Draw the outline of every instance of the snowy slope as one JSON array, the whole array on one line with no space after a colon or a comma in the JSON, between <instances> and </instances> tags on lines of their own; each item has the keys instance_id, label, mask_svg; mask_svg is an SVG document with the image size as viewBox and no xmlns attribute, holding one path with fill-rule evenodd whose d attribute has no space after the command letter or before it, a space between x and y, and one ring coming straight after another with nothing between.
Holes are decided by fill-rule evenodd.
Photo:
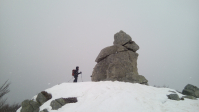
<instances>
[{"instance_id":1,"label":"snowy slope","mask_svg":"<svg viewBox=\"0 0 199 112\"><path fill-rule=\"evenodd\" d=\"M175 90L167 88L157 88L149 86L139 84L135 84L122 82L116 82L106 81L104 82L93 82L71 83L64 83L55 86L46 90L47 92L52 94L52 98L41 106L40 110L46 109L50 112L199 112L199 100L193 100L187 99L179 101L169 100L166 95L171 94ZM57 110L51 110L50 102L53 100L61 97L65 98L70 97L77 97L78 101L77 103L72 103L64 105L63 107ZM182 95L183 94L177 93L181 98ZM21 112L19 108L17 112ZM34 99L37 97L35 95Z\"/></svg>"}]
</instances>

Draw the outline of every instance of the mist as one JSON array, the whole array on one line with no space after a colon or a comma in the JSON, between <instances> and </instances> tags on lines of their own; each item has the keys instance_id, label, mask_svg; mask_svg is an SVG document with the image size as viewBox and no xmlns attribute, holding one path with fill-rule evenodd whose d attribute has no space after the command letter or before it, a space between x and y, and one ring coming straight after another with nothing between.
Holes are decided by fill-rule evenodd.
<instances>
[{"instance_id":1,"label":"mist","mask_svg":"<svg viewBox=\"0 0 199 112\"><path fill-rule=\"evenodd\" d=\"M10 92L7 96L9 103L20 103L26 99L30 99L35 95L44 90L57 84L65 82L72 83L72 69L78 66L83 75L78 77L78 82L86 82L91 81L91 77L93 69L96 64L95 60L102 48L113 45L114 38L114 34L122 30L131 36L132 40L136 42L140 48L137 52L139 54L138 59L138 74L145 76L148 80L150 86L168 86L173 89L180 91L188 84L192 84L199 87L199 58L199 1L197 0L160 0L154 0L150 1L144 0L133 0L129 1L115 0L102 0L98 1L88 0L81 1L67 0L61 0L57 1L49 0L22 1L14 0L1 0L0 3L0 86L9 78L10 86Z\"/></svg>"}]
</instances>

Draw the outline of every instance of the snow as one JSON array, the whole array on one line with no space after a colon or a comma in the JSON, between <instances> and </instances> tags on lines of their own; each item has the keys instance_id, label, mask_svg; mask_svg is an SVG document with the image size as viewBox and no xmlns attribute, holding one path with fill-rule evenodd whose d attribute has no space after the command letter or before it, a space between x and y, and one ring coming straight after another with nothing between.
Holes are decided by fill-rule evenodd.
<instances>
[{"instance_id":1,"label":"snow","mask_svg":"<svg viewBox=\"0 0 199 112\"><path fill-rule=\"evenodd\" d=\"M166 88L158 88L150 86L134 83L129 83L114 81L116 82L108 81L100 82L92 82L70 83L64 83L55 86L46 90L47 92L52 94L52 99L51 99L45 103L40 107L40 111L47 108L49 112L199 112L199 99L193 100L188 99L177 101L168 99L166 96L175 92L181 97L184 96L172 89ZM64 98L73 97L77 97L78 101L77 103L70 103L65 105L57 110L51 110L50 102L53 100L61 97ZM35 101L36 96L32 97ZM19 108L17 112L21 112Z\"/></svg>"}]
</instances>

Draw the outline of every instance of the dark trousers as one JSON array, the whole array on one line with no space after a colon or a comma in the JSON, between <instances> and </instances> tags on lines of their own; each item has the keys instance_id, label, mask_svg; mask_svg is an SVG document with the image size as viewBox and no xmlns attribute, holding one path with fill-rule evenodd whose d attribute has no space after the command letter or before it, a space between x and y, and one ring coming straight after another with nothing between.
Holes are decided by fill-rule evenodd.
<instances>
[{"instance_id":1,"label":"dark trousers","mask_svg":"<svg viewBox=\"0 0 199 112\"><path fill-rule=\"evenodd\" d=\"M75 82L73 83L77 82L78 77L73 77L75 78L73 82Z\"/></svg>"}]
</instances>

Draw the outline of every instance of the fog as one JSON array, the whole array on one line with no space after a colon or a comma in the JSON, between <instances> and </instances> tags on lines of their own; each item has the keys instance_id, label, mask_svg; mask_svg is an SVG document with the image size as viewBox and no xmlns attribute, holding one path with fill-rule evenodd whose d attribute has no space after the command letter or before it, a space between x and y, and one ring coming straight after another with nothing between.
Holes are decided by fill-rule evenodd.
<instances>
[{"instance_id":1,"label":"fog","mask_svg":"<svg viewBox=\"0 0 199 112\"><path fill-rule=\"evenodd\" d=\"M145 76L151 86L168 86L173 89L180 91L184 88L186 84L192 84L199 87L199 10L199 0L153 0L149 1L145 0L97 0L76 0L36 0L32 1L28 0L21 1L15 0L1 0L0 3L0 86L9 79L11 92L6 96L9 103L20 103L26 99L30 99L35 95L44 90L57 84L65 82L72 83L72 70L78 65L83 74L78 77L78 82L84 82L91 81L91 77L93 69L96 64L95 60L101 49L113 45L114 38L114 34L122 30L131 36L133 41L137 43L140 48L137 52L139 54L138 61L138 74Z\"/></svg>"}]
</instances>

